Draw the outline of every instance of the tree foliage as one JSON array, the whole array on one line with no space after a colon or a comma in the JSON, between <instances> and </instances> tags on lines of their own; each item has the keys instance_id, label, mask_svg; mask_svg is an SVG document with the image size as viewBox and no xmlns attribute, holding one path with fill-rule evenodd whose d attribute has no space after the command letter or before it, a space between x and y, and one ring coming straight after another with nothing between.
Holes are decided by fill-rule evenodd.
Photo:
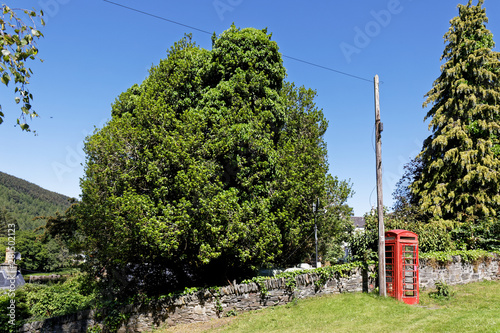
<instances>
[{"instance_id":1,"label":"tree foliage","mask_svg":"<svg viewBox=\"0 0 500 333\"><path fill-rule=\"evenodd\" d=\"M72 264L71 256L68 249L62 241L58 238L44 237L38 232L29 230L25 231L17 231L15 234L15 251L21 253L21 260L16 262L24 272L28 271L43 272L51 272L58 269L68 267ZM5 253L6 248L12 239L6 236L0 237L0 253Z\"/></svg>"},{"instance_id":2,"label":"tree foliage","mask_svg":"<svg viewBox=\"0 0 500 333\"><path fill-rule=\"evenodd\" d=\"M7 231L10 229L18 230L19 228L17 221L5 208L0 208L0 237L6 236L9 232ZM11 227L14 226L14 228Z\"/></svg>"},{"instance_id":3,"label":"tree foliage","mask_svg":"<svg viewBox=\"0 0 500 333\"><path fill-rule=\"evenodd\" d=\"M425 118L430 120L429 127L433 132L424 142L422 151L419 156L423 164L421 175L412 185L412 193L420 198L420 205L422 210L433 217L461 221L490 216L496 216L500 202L500 167L498 137L500 127L499 120L500 105L499 82L499 53L492 50L494 46L493 37L485 25L488 21L482 0L474 7L471 0L465 5L459 5L459 15L451 20L451 27L444 37L446 46L441 59L446 61L441 70L441 74L427 94L424 106L432 105Z\"/></svg>"},{"instance_id":4,"label":"tree foliage","mask_svg":"<svg viewBox=\"0 0 500 333\"><path fill-rule=\"evenodd\" d=\"M35 218L42 216L49 216L54 214L58 211L63 212L69 207L69 198L60 194L46 190L36 185L16 177L0 172L0 211L4 210L10 214L11 218L16 220L20 230L32 230L37 228L43 226L43 221ZM0 237L4 235L0 233Z\"/></svg>"},{"instance_id":5,"label":"tree foliage","mask_svg":"<svg viewBox=\"0 0 500 333\"><path fill-rule=\"evenodd\" d=\"M38 12L34 10L12 8L2 3L0 17L0 82L8 86L11 81L14 81L16 95L15 100L16 104L21 104L21 115L16 122L20 126L22 130L30 131L30 127L26 122L26 118L33 118L39 115L32 109L31 102L33 98L27 87L32 71L26 64L26 60L34 60L38 53L38 49L35 40L43 36L37 25L38 20L43 27L44 24L42 11ZM4 115L0 104L0 125L3 121Z\"/></svg>"},{"instance_id":6,"label":"tree foliage","mask_svg":"<svg viewBox=\"0 0 500 333\"><path fill-rule=\"evenodd\" d=\"M388 213L384 209L384 226L386 231L396 229L400 229L412 231L418 235L419 247L419 251L424 253L438 251L443 251L456 250L458 242L452 236L453 226L441 221L434 223L424 223L417 220L409 219L393 213ZM366 262L368 260L377 260L378 256L378 213L373 209L370 213L365 214L365 230L353 233L349 241L353 259Z\"/></svg>"},{"instance_id":7,"label":"tree foliage","mask_svg":"<svg viewBox=\"0 0 500 333\"><path fill-rule=\"evenodd\" d=\"M420 197L416 194L412 192L410 187L421 175L423 166L422 161L419 157L415 157L406 164L404 166L404 173L400 180L396 183L395 188L392 194L394 202L392 209L393 209L393 215L400 219L403 219L409 221L417 221L428 222L428 217L420 209Z\"/></svg>"},{"instance_id":8,"label":"tree foliage","mask_svg":"<svg viewBox=\"0 0 500 333\"><path fill-rule=\"evenodd\" d=\"M352 184L346 180L341 180L328 174L326 181L326 186L325 203L322 212L320 216L318 229L319 247L318 251L323 260L332 263L336 263L340 258L344 257L345 253L343 248L344 244L350 240L350 237L354 231L354 225L351 219L354 210L347 204L347 200L355 194L352 188Z\"/></svg>"},{"instance_id":9,"label":"tree foliage","mask_svg":"<svg viewBox=\"0 0 500 333\"><path fill-rule=\"evenodd\" d=\"M93 284L89 285L85 276L79 274L75 276L69 277L64 281L48 284L28 283L16 290L14 298L7 292L0 294L0 307L6 308L15 300L16 311L15 324L12 324L12 319L7 311L0 311L0 331L7 332L14 332L19 329L28 322L41 321L48 318L65 315L74 314L79 311L86 310L96 306L96 295L93 288Z\"/></svg>"},{"instance_id":10,"label":"tree foliage","mask_svg":"<svg viewBox=\"0 0 500 333\"><path fill-rule=\"evenodd\" d=\"M229 279L247 276L258 266L295 262L314 249L307 239L313 229L312 204L317 196L326 202L327 169L326 146L322 137L328 126L322 112L314 103L314 91L285 82L285 73L278 47L266 30L240 29L233 26L213 40L213 49L209 51L199 47L187 37L174 44L167 57L151 69L148 77L141 85L135 85L120 95L112 107L112 120L86 140L85 177L81 180L82 198L73 213L81 228L88 257L88 268L121 291L140 286L159 292L161 287L170 289L191 284L224 283Z\"/></svg>"}]
</instances>

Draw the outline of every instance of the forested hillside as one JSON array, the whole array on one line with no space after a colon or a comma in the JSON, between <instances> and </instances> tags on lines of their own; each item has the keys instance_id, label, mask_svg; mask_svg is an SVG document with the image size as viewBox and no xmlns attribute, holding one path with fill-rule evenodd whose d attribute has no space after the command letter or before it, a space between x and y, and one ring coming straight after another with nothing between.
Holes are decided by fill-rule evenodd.
<instances>
[{"instance_id":1,"label":"forested hillside","mask_svg":"<svg viewBox=\"0 0 500 333\"><path fill-rule=\"evenodd\" d=\"M6 211L10 218L16 220L21 230L31 230L44 224L46 220L33 220L38 216L45 216L54 215L56 211L63 213L69 206L68 197L57 193L46 190L34 184L13 176L0 172L0 212Z\"/></svg>"}]
</instances>

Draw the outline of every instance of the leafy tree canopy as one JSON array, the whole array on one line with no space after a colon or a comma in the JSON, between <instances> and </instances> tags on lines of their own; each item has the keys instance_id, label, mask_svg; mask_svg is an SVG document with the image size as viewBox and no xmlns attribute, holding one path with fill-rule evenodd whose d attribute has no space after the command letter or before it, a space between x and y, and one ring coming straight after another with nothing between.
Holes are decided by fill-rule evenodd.
<instances>
[{"instance_id":1,"label":"leafy tree canopy","mask_svg":"<svg viewBox=\"0 0 500 333\"><path fill-rule=\"evenodd\" d=\"M212 51L200 48L187 37L174 44L167 57L151 69L148 77L141 85L135 85L120 95L112 107L112 119L86 141L85 150L87 155L81 201L72 211L73 217L66 221L77 221L84 238L88 268L122 293L137 287L158 292L163 288L173 289L192 284L216 284L251 274L255 268L264 265L296 263L314 250L314 243L307 238L313 230L312 204L318 196L329 211L335 204L328 206L334 190L326 188L340 185L327 176L326 144L322 139L328 125L322 113L313 102L315 91L285 82L285 73L278 47L266 30L239 29L233 26L213 40ZM323 224L334 223L340 219L323 214ZM339 197L349 196L350 187L346 186Z\"/></svg>"},{"instance_id":2,"label":"leafy tree canopy","mask_svg":"<svg viewBox=\"0 0 500 333\"><path fill-rule=\"evenodd\" d=\"M32 10L13 8L1 3L0 22L0 82L8 86L13 81L16 95L15 100L16 104L21 104L21 117L16 121L23 131L30 131L30 127L26 122L26 118L33 118L38 116L36 112L32 109L31 102L33 98L27 87L32 71L26 64L26 60L34 60L38 52L36 45L35 40L43 36L37 25L38 20L42 26L45 24L42 17L44 12ZM0 104L0 125L3 121L4 115Z\"/></svg>"},{"instance_id":3,"label":"leafy tree canopy","mask_svg":"<svg viewBox=\"0 0 500 333\"><path fill-rule=\"evenodd\" d=\"M433 132L425 141L419 157L422 161L422 170L420 175L411 186L412 193L419 198L422 211L436 218L462 221L497 215L500 202L500 166L498 141L500 105L499 82L499 53L492 50L494 46L493 37L485 25L488 21L482 0L474 7L471 0L465 5L459 5L459 15L451 20L451 27L444 37L446 46L441 59L447 61L442 67L442 72L427 95L427 99L423 106L432 105L425 118L430 120L429 127Z\"/></svg>"},{"instance_id":4,"label":"leafy tree canopy","mask_svg":"<svg viewBox=\"0 0 500 333\"><path fill-rule=\"evenodd\" d=\"M58 269L69 267L72 263L72 259L66 246L59 238L44 237L38 232L30 230L20 230L15 233L15 250L21 254L21 260L16 262L24 273L43 272L51 272ZM0 236L0 252L5 259L5 252L7 247L13 247L9 244L9 240L12 245L12 237L8 237L7 233Z\"/></svg>"}]
</instances>

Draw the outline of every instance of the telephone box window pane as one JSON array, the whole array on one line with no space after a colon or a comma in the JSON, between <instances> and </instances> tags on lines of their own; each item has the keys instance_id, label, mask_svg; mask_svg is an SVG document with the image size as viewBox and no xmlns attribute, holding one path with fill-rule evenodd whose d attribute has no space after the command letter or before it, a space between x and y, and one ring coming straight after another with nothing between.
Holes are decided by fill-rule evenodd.
<instances>
[{"instance_id":1,"label":"telephone box window pane","mask_svg":"<svg viewBox=\"0 0 500 333\"><path fill-rule=\"evenodd\" d=\"M405 252L404 255L403 255L406 260L410 260L413 259L413 254L411 253Z\"/></svg>"}]
</instances>

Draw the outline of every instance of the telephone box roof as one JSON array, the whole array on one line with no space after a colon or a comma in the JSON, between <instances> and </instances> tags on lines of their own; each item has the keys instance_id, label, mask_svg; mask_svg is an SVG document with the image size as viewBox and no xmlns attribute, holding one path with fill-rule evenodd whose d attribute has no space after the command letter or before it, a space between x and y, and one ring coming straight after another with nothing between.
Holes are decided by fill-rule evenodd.
<instances>
[{"instance_id":1,"label":"telephone box roof","mask_svg":"<svg viewBox=\"0 0 500 333\"><path fill-rule=\"evenodd\" d=\"M416 240L418 237L419 236L415 233L407 230L399 229L393 229L395 230L390 230L385 232L385 236L388 237L392 236L399 237L415 237Z\"/></svg>"}]
</instances>

